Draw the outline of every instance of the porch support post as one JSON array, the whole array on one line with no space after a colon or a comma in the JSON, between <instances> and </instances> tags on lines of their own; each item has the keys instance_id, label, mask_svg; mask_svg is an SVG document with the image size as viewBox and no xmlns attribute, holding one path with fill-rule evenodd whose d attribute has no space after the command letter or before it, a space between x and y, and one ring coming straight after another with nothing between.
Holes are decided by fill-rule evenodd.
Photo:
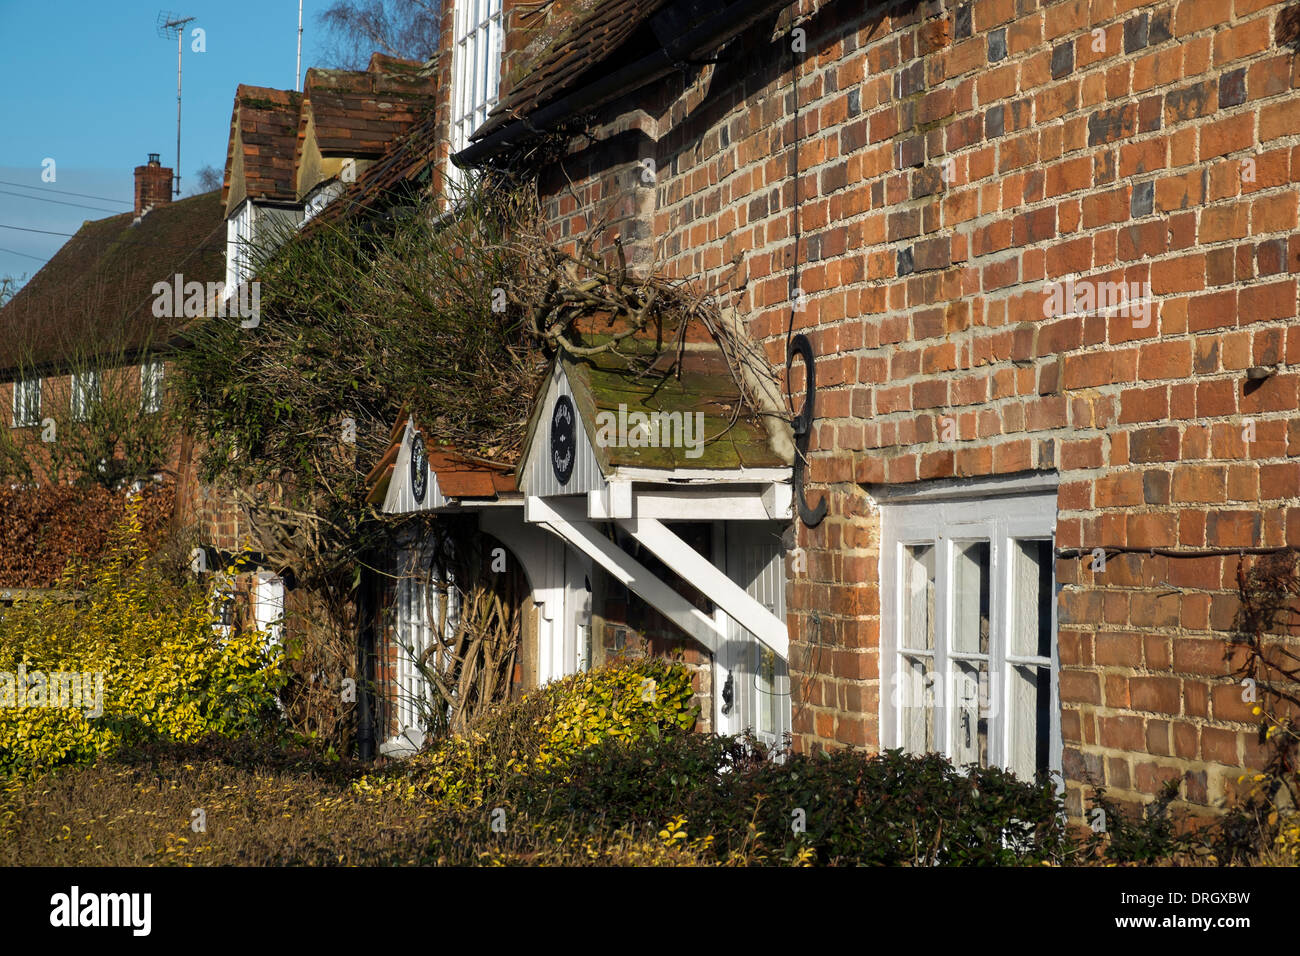
<instances>
[{"instance_id":1,"label":"porch support post","mask_svg":"<svg viewBox=\"0 0 1300 956\"><path fill-rule=\"evenodd\" d=\"M586 519L582 503L575 509L558 507L547 499L530 496L525 504L527 521L541 523L606 569L612 576L713 653L726 641L726 632L714 620L688 601L606 537Z\"/></svg>"}]
</instances>

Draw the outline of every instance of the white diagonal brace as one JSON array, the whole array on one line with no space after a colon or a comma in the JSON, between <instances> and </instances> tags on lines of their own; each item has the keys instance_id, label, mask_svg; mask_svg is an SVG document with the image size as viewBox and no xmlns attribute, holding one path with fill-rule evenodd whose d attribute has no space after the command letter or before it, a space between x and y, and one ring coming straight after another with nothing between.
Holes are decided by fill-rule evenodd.
<instances>
[{"instance_id":1,"label":"white diagonal brace","mask_svg":"<svg viewBox=\"0 0 1300 956\"><path fill-rule=\"evenodd\" d=\"M620 526L677 574L711 599L739 624L784 660L788 659L788 635L786 623L729 578L726 574L656 519L634 518L616 522Z\"/></svg>"},{"instance_id":2,"label":"white diagonal brace","mask_svg":"<svg viewBox=\"0 0 1300 956\"><path fill-rule=\"evenodd\" d=\"M591 523L581 519L582 510L556 509L547 499L531 496L527 500L527 521L540 523L600 564L614 577L672 622L711 651L716 652L726 638L726 633L714 619L696 607L606 537Z\"/></svg>"}]
</instances>

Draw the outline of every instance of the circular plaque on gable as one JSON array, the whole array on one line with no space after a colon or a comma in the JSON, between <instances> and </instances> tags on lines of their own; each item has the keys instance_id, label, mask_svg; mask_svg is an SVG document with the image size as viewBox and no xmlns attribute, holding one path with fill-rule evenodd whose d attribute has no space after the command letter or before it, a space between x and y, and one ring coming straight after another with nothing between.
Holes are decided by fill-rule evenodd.
<instances>
[{"instance_id":1,"label":"circular plaque on gable","mask_svg":"<svg viewBox=\"0 0 1300 956\"><path fill-rule=\"evenodd\" d=\"M575 459L575 433L576 413L572 402L568 396L560 395L556 400L553 409L550 432L550 452L552 468L556 478L561 485L566 485L571 476Z\"/></svg>"},{"instance_id":2,"label":"circular plaque on gable","mask_svg":"<svg viewBox=\"0 0 1300 956\"><path fill-rule=\"evenodd\" d=\"M410 460L410 473L412 493L416 502L420 504L424 502L427 490L428 465L424 441L421 434L417 434L413 437Z\"/></svg>"}]
</instances>

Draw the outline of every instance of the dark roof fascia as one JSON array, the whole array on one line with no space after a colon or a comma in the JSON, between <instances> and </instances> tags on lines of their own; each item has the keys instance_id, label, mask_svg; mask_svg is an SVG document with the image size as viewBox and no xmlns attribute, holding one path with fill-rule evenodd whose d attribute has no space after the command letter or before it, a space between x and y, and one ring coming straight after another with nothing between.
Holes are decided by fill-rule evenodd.
<instances>
[{"instance_id":1,"label":"dark roof fascia","mask_svg":"<svg viewBox=\"0 0 1300 956\"><path fill-rule=\"evenodd\" d=\"M258 206L278 208L293 211L300 211L304 206L303 202L292 200L270 199L253 196L246 196L223 221L227 222L236 217L244 206L251 203Z\"/></svg>"},{"instance_id":2,"label":"dark roof fascia","mask_svg":"<svg viewBox=\"0 0 1300 956\"><path fill-rule=\"evenodd\" d=\"M43 379L68 375L85 368L73 365L68 359L62 359L36 363L29 367L11 366L0 368L0 383L11 383L21 378L25 380L35 377ZM165 356L175 351L179 343L177 336L173 335L154 344L146 346L133 346L118 353L112 357L121 361L92 366L100 370L111 367L120 368L138 364L147 356ZM86 359L92 362L101 356L91 353Z\"/></svg>"},{"instance_id":3,"label":"dark roof fascia","mask_svg":"<svg viewBox=\"0 0 1300 956\"><path fill-rule=\"evenodd\" d=\"M792 0L739 0L683 35L679 40L665 44L659 50L580 89L527 116L522 117L453 155L451 160L458 166L464 168L477 166L509 147L536 134L562 125L565 120L604 105L621 96L635 91L668 75L702 53L712 51L770 13L789 5Z\"/></svg>"}]
</instances>

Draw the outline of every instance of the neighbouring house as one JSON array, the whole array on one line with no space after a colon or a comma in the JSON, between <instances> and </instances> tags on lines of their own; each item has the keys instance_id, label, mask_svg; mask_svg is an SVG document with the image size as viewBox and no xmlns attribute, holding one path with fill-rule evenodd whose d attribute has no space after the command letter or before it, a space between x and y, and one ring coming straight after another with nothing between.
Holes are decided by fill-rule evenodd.
<instances>
[{"instance_id":1,"label":"neighbouring house","mask_svg":"<svg viewBox=\"0 0 1300 956\"><path fill-rule=\"evenodd\" d=\"M219 282L224 268L220 196L213 192L173 201L171 171L152 153L145 164L135 168L135 210L84 224L0 312L0 403L6 418L0 440L8 450L9 493L3 520L13 545L0 573L0 587L27 590L52 587L68 557L98 554L119 510L122 486L158 485L160 515L173 528L192 528L200 535L217 531L224 515L211 490L197 481L192 465L191 444L183 433L157 424L174 403L169 383L174 334L185 319L182 310L156 309L156 282ZM112 448L93 433L95 408L111 406L109 427L121 438ZM76 479L92 487L71 497L57 485Z\"/></svg>"},{"instance_id":2,"label":"neighbouring house","mask_svg":"<svg viewBox=\"0 0 1300 956\"><path fill-rule=\"evenodd\" d=\"M538 679L584 667L647 616L622 610L635 599L694 643L710 726L789 727L798 750L843 746L940 751L955 760L1061 773L1071 813L1083 815L1095 784L1120 800L1145 801L1173 779L1190 807L1222 807L1268 751L1232 646L1239 563L1300 546L1300 461L1297 191L1300 157L1296 6L1280 2L838 2L610 0L537 5L449 0L435 70L439 143L431 159L453 183L475 166L530 171L538 177L557 241L604 218L639 263L708 286L781 376L802 454L776 461L776 439L705 469L677 456L642 465L600 448L606 370L562 355L538 400L527 454L514 473L519 502L495 486L479 511L520 552L544 540L531 577ZM384 496L387 509L463 509L467 499L434 492L433 436L404 421ZM690 412L708 395L684 391L665 412ZM541 136L562 137L566 150L530 150ZM793 525L793 536L772 540L767 529Z\"/></svg>"}]
</instances>

